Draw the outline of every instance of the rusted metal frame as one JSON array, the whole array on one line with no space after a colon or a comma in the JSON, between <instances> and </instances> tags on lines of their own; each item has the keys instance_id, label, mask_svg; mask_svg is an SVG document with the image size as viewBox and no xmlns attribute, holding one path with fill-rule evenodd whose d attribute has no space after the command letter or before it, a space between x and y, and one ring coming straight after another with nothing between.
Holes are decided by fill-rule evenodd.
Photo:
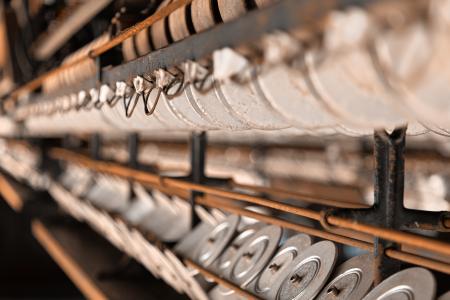
<instances>
[{"instance_id":1,"label":"rusted metal frame","mask_svg":"<svg viewBox=\"0 0 450 300\"><path fill-rule=\"evenodd\" d=\"M287 229L291 229L295 231L300 232L324 239L327 239L339 243L355 247L369 251L373 251L373 247L371 243L358 240L345 236L325 231L326 230L316 229L311 227L298 224L288 221L246 209L230 203L230 201L222 201L208 197L199 197L196 203L212 208L217 208L231 213L256 219L265 223L276 225Z\"/></svg>"},{"instance_id":2,"label":"rusted metal frame","mask_svg":"<svg viewBox=\"0 0 450 300\"><path fill-rule=\"evenodd\" d=\"M320 213L316 211L273 201L260 197L229 191L216 187L203 185L168 177L159 176L159 175L132 169L127 167L103 161L94 161L85 156L63 149L55 148L49 151L49 155L55 159L70 161L76 163L83 165L88 168L101 172L112 174L120 177L127 178L150 184L158 184L164 187L198 191L204 193L236 200L249 202L255 204L303 216L320 222L321 217Z\"/></svg>"},{"instance_id":3,"label":"rusted metal frame","mask_svg":"<svg viewBox=\"0 0 450 300\"><path fill-rule=\"evenodd\" d=\"M251 217L267 223L275 224L280 226L334 241L373 251L375 250L371 243L360 241L340 235L300 225L243 209L235 205L231 205L230 199L226 199L226 203L220 203L213 199L208 199L208 196L198 198L197 203L206 206L219 208L229 212ZM357 230L401 243L403 242L407 245L435 252L449 256L449 246L445 243L440 242L410 234L394 230L390 230L368 225L357 224L352 221L333 216L329 216L327 220L330 224L354 230ZM419 257L419 261L416 261L415 263L436 269L439 262L433 261L429 259ZM402 255L403 260L411 259L411 256ZM161 186L166 188L171 187L170 183L166 183ZM154 185L158 185L162 181L152 180ZM445 270L445 265L439 268L439 272ZM405 254L396 250L392 253L396 253ZM392 251L386 252L391 253ZM386 256L391 257L387 254Z\"/></svg>"},{"instance_id":4,"label":"rusted metal frame","mask_svg":"<svg viewBox=\"0 0 450 300\"><path fill-rule=\"evenodd\" d=\"M192 132L190 139L190 171L189 178L192 182L200 184L205 180L205 172L206 150L207 138L205 132ZM197 191L192 190L190 194L189 202L191 206L191 219L192 221L191 226L193 227L200 223L200 220L195 211L196 199L197 197L202 195L202 193Z\"/></svg>"},{"instance_id":5,"label":"rusted metal frame","mask_svg":"<svg viewBox=\"0 0 450 300\"><path fill-rule=\"evenodd\" d=\"M354 220L355 223L366 223L382 228L399 230L402 228L419 228L442 229L443 226L442 221L444 217L441 213L420 212L406 209L403 202L404 184L404 154L406 134L406 128L395 129L391 134L384 132L376 132L374 136L375 174L374 198L375 200L373 207L369 209L359 209L354 210L346 209L332 211L332 215ZM389 238L385 238L375 235L374 245L375 247L375 282L379 283L385 278L394 273L400 269L400 264L384 255L386 249L396 247L395 243Z\"/></svg>"},{"instance_id":6,"label":"rusted metal frame","mask_svg":"<svg viewBox=\"0 0 450 300\"><path fill-rule=\"evenodd\" d=\"M447 212L433 212L410 209L405 208L403 195L404 189L404 156L406 128L402 128L394 130L391 135L384 132L376 132L374 137L375 155L375 201L373 207L369 209L339 210L332 211L332 215L350 218L358 222L371 224L386 228L405 229L419 229L445 231L450 231L450 214Z\"/></svg>"},{"instance_id":7,"label":"rusted metal frame","mask_svg":"<svg viewBox=\"0 0 450 300\"><path fill-rule=\"evenodd\" d=\"M293 199L309 203L326 206L332 207L343 208L368 208L369 206L363 203L359 203L342 201L337 201L332 199L328 199L320 197L304 194L300 191L291 191L278 189L270 187L258 186L254 186L232 182L231 184L235 187L248 190L253 192L264 193L264 194L280 198L286 198Z\"/></svg>"},{"instance_id":8,"label":"rusted metal frame","mask_svg":"<svg viewBox=\"0 0 450 300\"><path fill-rule=\"evenodd\" d=\"M248 299L261 299L246 291L215 274L209 271L190 260L182 257L181 258L188 267L191 267L197 270L208 278L212 279L216 283L224 286L233 290L238 294L247 298ZM124 219L119 215L114 214L105 211L99 207L94 204L90 204L98 210L108 214L115 220L119 220L125 224L131 229L137 230L142 233L147 240L154 245L160 249L169 249L171 248L168 244L163 242L153 233L147 230L143 230L140 226L131 225ZM113 271L120 271L121 268L117 269L113 269ZM116 276L118 275L115 272L111 275Z\"/></svg>"},{"instance_id":9,"label":"rusted metal frame","mask_svg":"<svg viewBox=\"0 0 450 300\"><path fill-rule=\"evenodd\" d=\"M55 159L65 160L80 164L100 172L103 172L149 184L158 184L166 188L175 188L179 190L194 190L215 196L227 198L230 201L242 201L308 218L313 220L379 237L396 243L403 244L416 248L435 252L446 256L450 256L450 245L444 242L410 233L404 232L398 230L380 227L356 222L352 219L323 214L325 211L321 212L285 204L263 198L231 191L227 191L220 188L198 184L170 178L163 177L158 175L131 169L126 167L101 161L97 162L78 154L62 149L51 149L49 155Z\"/></svg>"},{"instance_id":10,"label":"rusted metal frame","mask_svg":"<svg viewBox=\"0 0 450 300\"><path fill-rule=\"evenodd\" d=\"M128 135L127 140L128 159L128 163L130 167L135 169L139 169L138 155L139 151L139 135L136 133L132 133Z\"/></svg>"},{"instance_id":11,"label":"rusted metal frame","mask_svg":"<svg viewBox=\"0 0 450 300\"><path fill-rule=\"evenodd\" d=\"M368 234L390 241L417 249L421 249L442 255L446 257L450 257L450 243L445 242L411 233L393 229L386 228L360 223L350 219L329 215L325 218L330 225L357 231Z\"/></svg>"},{"instance_id":12,"label":"rusted metal frame","mask_svg":"<svg viewBox=\"0 0 450 300\"><path fill-rule=\"evenodd\" d=\"M390 135L385 132L376 132L374 136L375 156L375 201L373 207L369 209L339 210L332 211L334 216L349 217L358 222L363 222L387 228L392 228L399 229L403 228L414 229L449 230L445 226L444 221L449 214L445 212L430 212L408 209L404 207L403 199L404 185L404 158L405 138L406 128L395 129Z\"/></svg>"},{"instance_id":13,"label":"rusted metal frame","mask_svg":"<svg viewBox=\"0 0 450 300\"><path fill-rule=\"evenodd\" d=\"M100 134L96 133L95 133L91 135L89 141L89 146L90 156L95 160L100 160L101 158L101 149L102 139Z\"/></svg>"},{"instance_id":14,"label":"rusted metal frame","mask_svg":"<svg viewBox=\"0 0 450 300\"><path fill-rule=\"evenodd\" d=\"M216 186L220 186L225 185L229 182L229 178L218 178L208 177L205 172L206 161L207 151L207 132L192 132L190 140L190 152L191 166L189 178L193 183L209 185ZM191 193L190 202L192 209L193 217L195 217L192 225L194 226L200 221L195 213L195 200L198 196L202 196L204 193L193 190Z\"/></svg>"},{"instance_id":15,"label":"rusted metal frame","mask_svg":"<svg viewBox=\"0 0 450 300\"><path fill-rule=\"evenodd\" d=\"M200 190L201 194L206 193L205 198L212 198L211 194L229 199L244 201L261 205L289 213L294 213L312 219L319 222L321 219L321 213L313 210L305 209L272 201L259 197L255 197L244 194L229 192L211 186L209 187L195 184L177 179L166 177L161 178L157 175L148 173L142 174L136 170L133 174L139 176L133 176L133 178L150 187L155 188L170 194L175 194L180 196L182 191L187 191L191 194L193 190ZM75 162L95 170L124 177L123 172L118 170L125 167L116 165L112 171L111 166L106 162L97 161L89 163L87 158L81 155L72 153L63 149L56 149L54 150L63 156L70 154L69 161ZM344 229L335 228L331 228L330 231L365 241L369 241L372 239L368 235ZM203 187L203 189L193 188L193 185L199 187ZM186 194L181 197L187 199ZM145 174L146 181L142 179ZM130 179L131 177L124 178Z\"/></svg>"}]
</instances>

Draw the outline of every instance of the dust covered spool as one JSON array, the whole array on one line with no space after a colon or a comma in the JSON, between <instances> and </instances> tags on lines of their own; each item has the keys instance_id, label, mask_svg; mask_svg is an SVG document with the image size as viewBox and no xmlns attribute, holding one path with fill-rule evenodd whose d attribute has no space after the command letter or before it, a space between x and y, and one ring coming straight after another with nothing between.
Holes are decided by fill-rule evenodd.
<instances>
[{"instance_id":1,"label":"dust covered spool","mask_svg":"<svg viewBox=\"0 0 450 300\"><path fill-rule=\"evenodd\" d=\"M136 35L128 39L123 42L123 54L125 61L129 61L153 51L167 46L174 42L182 40L190 35L204 31L212 27L217 24L234 19L244 14L248 11L256 8L263 7L275 1L273 0L194 0L191 4L179 8L174 11L167 17L156 22L151 26L143 30ZM166 0L159 6L158 10L170 4L174 0Z\"/></svg>"},{"instance_id":2,"label":"dust covered spool","mask_svg":"<svg viewBox=\"0 0 450 300\"><path fill-rule=\"evenodd\" d=\"M74 85L95 75L97 71L97 66L94 59L86 59L69 68L66 69L59 73L45 79L42 85L43 91L46 93L52 92L60 88ZM62 65L68 65L88 55L91 50L99 46L104 44L110 40L111 36L109 33L105 33L65 58L62 63Z\"/></svg>"}]
</instances>

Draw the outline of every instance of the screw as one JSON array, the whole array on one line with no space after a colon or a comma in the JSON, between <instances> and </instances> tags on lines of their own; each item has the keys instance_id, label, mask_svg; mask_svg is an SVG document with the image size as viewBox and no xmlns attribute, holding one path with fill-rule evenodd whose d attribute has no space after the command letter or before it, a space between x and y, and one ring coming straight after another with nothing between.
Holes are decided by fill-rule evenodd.
<instances>
[{"instance_id":1,"label":"screw","mask_svg":"<svg viewBox=\"0 0 450 300\"><path fill-rule=\"evenodd\" d=\"M248 260L250 260L254 255L254 254L250 252L247 252L243 254L243 257L247 259Z\"/></svg>"},{"instance_id":2,"label":"screw","mask_svg":"<svg viewBox=\"0 0 450 300\"><path fill-rule=\"evenodd\" d=\"M331 287L327 290L327 294L331 295L335 297L339 295L340 291L337 287L333 286Z\"/></svg>"},{"instance_id":3,"label":"screw","mask_svg":"<svg viewBox=\"0 0 450 300\"><path fill-rule=\"evenodd\" d=\"M278 271L279 270L281 266L275 263L274 263L269 266L269 270L270 270L274 273Z\"/></svg>"},{"instance_id":4,"label":"screw","mask_svg":"<svg viewBox=\"0 0 450 300\"><path fill-rule=\"evenodd\" d=\"M301 283L301 281L303 277L297 274L294 275L290 277L290 282L293 284L298 284L300 281Z\"/></svg>"}]
</instances>

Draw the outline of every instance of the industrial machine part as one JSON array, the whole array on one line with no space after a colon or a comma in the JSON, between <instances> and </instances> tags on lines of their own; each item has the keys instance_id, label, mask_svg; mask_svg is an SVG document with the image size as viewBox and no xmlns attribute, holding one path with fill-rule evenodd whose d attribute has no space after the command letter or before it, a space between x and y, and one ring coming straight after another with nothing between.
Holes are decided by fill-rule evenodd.
<instances>
[{"instance_id":1,"label":"industrial machine part","mask_svg":"<svg viewBox=\"0 0 450 300\"><path fill-rule=\"evenodd\" d=\"M5 50L0 55L0 194L14 209L31 215L34 234L49 253L59 260L67 232L66 224L86 224L99 240L104 239L125 255L125 264L139 263L141 273L149 271L158 287L166 286L191 299L430 299L447 299L450 268L450 247L446 238L450 227L449 117L450 0L299 1L295 0L183 0L39 1L9 1L0 4L0 42ZM74 277L72 268L67 272L88 298L102 298L98 281L78 278L98 276L89 269ZM109 270L100 270L102 280L122 281L127 268L117 261ZM89 257L94 250L82 250L83 257Z\"/></svg>"}]
</instances>

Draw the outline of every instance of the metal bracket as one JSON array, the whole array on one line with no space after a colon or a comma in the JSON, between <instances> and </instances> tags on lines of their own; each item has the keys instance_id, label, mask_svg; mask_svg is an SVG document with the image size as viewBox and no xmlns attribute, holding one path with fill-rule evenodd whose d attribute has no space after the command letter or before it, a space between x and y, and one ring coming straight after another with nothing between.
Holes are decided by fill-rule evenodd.
<instances>
[{"instance_id":1,"label":"metal bracket","mask_svg":"<svg viewBox=\"0 0 450 300\"><path fill-rule=\"evenodd\" d=\"M101 135L97 133L90 135L89 148L90 154L92 158L96 160L100 160L101 156Z\"/></svg>"},{"instance_id":2,"label":"metal bracket","mask_svg":"<svg viewBox=\"0 0 450 300\"><path fill-rule=\"evenodd\" d=\"M221 185L229 182L229 178L212 178L205 175L206 156L207 146L207 139L206 132L192 132L190 139L190 163L191 167L190 172L188 176L184 178L194 183L210 184L217 185ZM195 212L195 201L198 196L202 196L203 193L196 191L191 191L190 199L192 218L192 227L196 226L200 221L198 217Z\"/></svg>"},{"instance_id":3,"label":"metal bracket","mask_svg":"<svg viewBox=\"0 0 450 300\"><path fill-rule=\"evenodd\" d=\"M397 128L390 134L384 131L375 132L374 137L375 175L374 176L374 205L368 209L342 209L332 210L330 214L346 218L351 219L358 223L365 223L385 228L404 229L427 229L447 231L450 229L445 226L444 220L448 213L442 212L430 212L408 209L404 207L404 155L406 135L406 128ZM383 279L399 270L400 266L399 262L389 258L384 255L385 249L395 247L394 243L388 241L375 238L374 243L375 282L378 283Z\"/></svg>"},{"instance_id":4,"label":"metal bracket","mask_svg":"<svg viewBox=\"0 0 450 300\"><path fill-rule=\"evenodd\" d=\"M136 133L131 133L128 137L127 141L128 151L128 163L131 168L138 169L139 167L138 157L139 147L139 135Z\"/></svg>"},{"instance_id":5,"label":"metal bracket","mask_svg":"<svg viewBox=\"0 0 450 300\"><path fill-rule=\"evenodd\" d=\"M390 134L384 131L375 132L374 136L375 174L375 196L374 205L368 209L341 209L332 211L333 215L350 218L357 222L366 223L386 228L405 229L419 229L430 230L449 231L450 228L445 225L445 221L449 216L449 212L432 212L409 209L405 208L403 200L404 186L404 156L406 128L400 128L395 130Z\"/></svg>"}]
</instances>

